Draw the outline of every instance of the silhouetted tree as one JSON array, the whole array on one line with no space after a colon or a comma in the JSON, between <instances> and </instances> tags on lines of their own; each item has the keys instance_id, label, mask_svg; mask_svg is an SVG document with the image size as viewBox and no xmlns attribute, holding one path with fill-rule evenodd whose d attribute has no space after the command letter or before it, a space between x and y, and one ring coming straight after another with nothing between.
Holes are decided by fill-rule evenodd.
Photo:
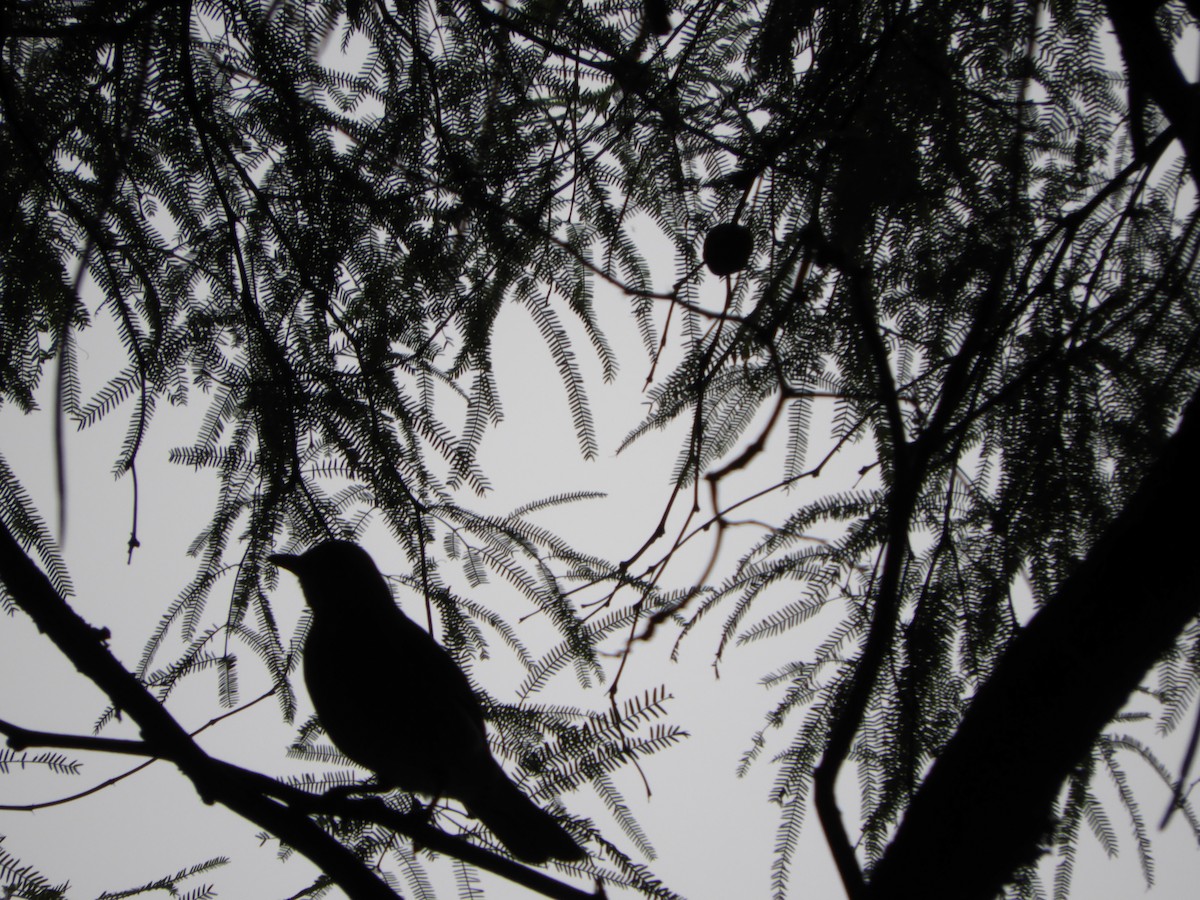
<instances>
[{"instance_id":1,"label":"silhouetted tree","mask_svg":"<svg viewBox=\"0 0 1200 900\"><path fill-rule=\"evenodd\" d=\"M21 608L97 685L142 729L142 742L34 733L0 722L12 745L153 755L174 761L206 800L222 802L307 856L351 897L394 896L372 865L400 836L556 896L586 895L431 822L401 793L365 799L280 782L206 756L160 704L184 677L216 666L224 704L236 703L239 647L271 674L284 716L292 716L294 646L274 624L270 554L384 525L407 562L393 575L437 613L440 638L468 671L494 628L528 672L519 702L500 702L476 686L503 754L545 798L591 785L636 847L646 842L608 774L680 739L679 728L649 725L666 699L656 691L598 712L529 700L560 669L602 679L601 641L635 654L642 640L680 639L723 606L721 648L823 628L815 647L767 678L784 694L744 761L751 765L784 729L773 799L781 808L774 890L786 896L802 822L814 808L850 898L1040 896L1036 859L1057 847L1056 895L1066 895L1083 826L1115 843L1092 781L1112 772L1146 860L1149 829L1122 766L1137 759L1170 784L1177 778L1147 745L1109 729L1137 688L1166 730L1185 720L1200 683L1200 594L1186 562L1194 534L1177 523L1200 499L1196 470L1200 328L1196 267L1200 132L1194 91L1174 60L1179 35L1198 25L1196 3L1012 2L520 2L32 0L4 3L0 17L0 398L30 414L45 380L59 431L59 500L67 504L60 429L133 412L116 470L134 484L130 553L138 546L136 471L158 405L201 404L203 420L171 458L214 471L220 487L209 525L192 546L199 563L130 673L74 612L54 542L12 470L0 459L0 602ZM606 561L530 521L530 511L587 495L555 496L502 517L472 511L471 494L488 486L476 453L501 404L492 366L492 325L506 303L528 310L557 366L582 454L600 447L573 334L583 334L608 377L618 362L592 307L597 287L625 297L653 363L647 416L621 446L679 420L687 427L665 507L629 527L646 540L629 558ZM671 892L580 817L567 823L592 857L565 870L664 897ZM519 624L451 586L456 565L473 586L498 573L554 627L551 647L526 648ZM737 508L789 489L790 511L733 561L721 549ZM110 320L124 361L103 385L80 384L76 346L96 317ZM669 584L662 574L682 546L704 535L711 561L699 584ZM650 219L675 255L668 286L656 285L652 250L632 238L632 221ZM14 858L0 854L0 874L32 896L60 896ZM858 767L859 818L844 818L834 788L848 761ZM320 759L317 722L301 727L299 751ZM701 295L709 270L723 279L721 303ZM780 471L762 453L770 439L787 444ZM817 490L839 465L858 479ZM1199 836L1200 823L1185 800L1180 815Z\"/></svg>"}]
</instances>

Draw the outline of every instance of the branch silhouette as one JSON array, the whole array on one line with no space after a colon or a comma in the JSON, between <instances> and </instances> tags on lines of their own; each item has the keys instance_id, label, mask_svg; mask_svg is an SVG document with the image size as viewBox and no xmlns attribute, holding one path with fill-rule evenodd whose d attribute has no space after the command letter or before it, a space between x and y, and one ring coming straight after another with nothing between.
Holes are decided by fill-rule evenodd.
<instances>
[{"instance_id":1,"label":"branch silhouette","mask_svg":"<svg viewBox=\"0 0 1200 900\"><path fill-rule=\"evenodd\" d=\"M436 851L451 855L550 897L577 900L594 896L390 809L378 799L344 799L316 796L209 756L135 677L114 657L106 645L107 630L94 628L81 618L58 593L5 526L0 526L0 578L15 602L74 665L108 695L115 708L128 715L140 727L144 740L134 741L37 732L4 722L0 730L19 746L47 746L153 756L176 765L206 803L219 803L273 834L311 860L354 900L395 900L396 895L370 866L314 823L310 815L327 814L375 822L403 834Z\"/></svg>"}]
</instances>

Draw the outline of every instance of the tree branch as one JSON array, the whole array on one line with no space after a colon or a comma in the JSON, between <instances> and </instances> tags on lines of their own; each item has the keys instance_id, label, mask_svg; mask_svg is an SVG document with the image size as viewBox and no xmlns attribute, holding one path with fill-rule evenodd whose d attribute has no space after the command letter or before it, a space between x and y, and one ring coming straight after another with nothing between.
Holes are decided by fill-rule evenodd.
<instances>
[{"instance_id":1,"label":"tree branch","mask_svg":"<svg viewBox=\"0 0 1200 900\"><path fill-rule=\"evenodd\" d=\"M107 630L91 627L66 603L4 525L0 524L0 578L16 603L79 670L107 693L115 708L129 715L142 731L143 742L37 732L0 722L0 730L22 746L40 745L154 756L174 763L193 783L205 803L219 802L305 855L354 900L395 900L396 895L361 859L311 821L309 814L335 815L380 823L426 846L453 856L553 898L583 900L593 896L388 808L379 799L341 799L311 795L265 776L210 757L192 739L182 727L106 647Z\"/></svg>"},{"instance_id":2,"label":"tree branch","mask_svg":"<svg viewBox=\"0 0 1200 900\"><path fill-rule=\"evenodd\" d=\"M887 348L878 330L878 322L866 274L860 270L850 273L849 295L853 312L869 359L875 368L879 402L884 410L887 427L875 429L881 461L890 461L893 471L888 497L887 533L882 567L876 591L876 600L859 657L846 681L841 684L832 707L834 711L823 755L813 774L814 805L848 897L857 900L865 894L863 874L844 823L836 797L837 779L864 719L873 692L893 642L900 604L902 571L908 552L909 525L918 487L918 476L912 464L912 447L905 435L899 393L892 373Z\"/></svg>"},{"instance_id":3,"label":"tree branch","mask_svg":"<svg viewBox=\"0 0 1200 900\"><path fill-rule=\"evenodd\" d=\"M108 632L91 627L70 607L22 549L7 527L0 526L0 577L16 603L79 670L107 694L116 708L129 715L139 726L145 742L152 754L171 761L192 781L204 802L219 802L293 846L327 874L354 900L395 900L396 895L352 853L308 819L259 794L249 792L221 777L221 769L131 673L113 656L104 642Z\"/></svg>"},{"instance_id":4,"label":"tree branch","mask_svg":"<svg viewBox=\"0 0 1200 900\"><path fill-rule=\"evenodd\" d=\"M1130 89L1130 105L1131 129L1135 131L1143 112L1135 101L1136 97L1147 97L1157 104L1171 124L1185 151L1194 180L1200 182L1200 113L1195 86L1188 82L1177 64L1172 48L1163 36L1155 20L1158 4L1129 2L1125 0L1108 0L1106 7L1125 62Z\"/></svg>"},{"instance_id":5,"label":"tree branch","mask_svg":"<svg viewBox=\"0 0 1200 900\"><path fill-rule=\"evenodd\" d=\"M866 896L874 900L920 896L926 900L992 900L1020 866L1034 862L1050 824L1054 802L1064 782L1146 674L1200 610L1200 575L1192 565L1147 565L1146 560L1186 560L1195 554L1195 531L1178 526L1180 511L1200 509L1200 397L1197 393L1186 410L1179 428L1128 504L1054 598L1019 633L969 707L962 723L926 777L869 883Z\"/></svg>"},{"instance_id":6,"label":"tree branch","mask_svg":"<svg viewBox=\"0 0 1200 900\"><path fill-rule=\"evenodd\" d=\"M85 750L118 754L154 757L155 753L142 741L62 734L27 729L0 718L0 733L6 735L8 744L13 750L20 751L33 746Z\"/></svg>"}]
</instances>

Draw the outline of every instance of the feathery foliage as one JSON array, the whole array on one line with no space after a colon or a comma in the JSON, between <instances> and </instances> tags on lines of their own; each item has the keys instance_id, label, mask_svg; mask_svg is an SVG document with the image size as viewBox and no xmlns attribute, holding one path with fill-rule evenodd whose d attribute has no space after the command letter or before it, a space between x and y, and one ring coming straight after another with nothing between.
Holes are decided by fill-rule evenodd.
<instances>
[{"instance_id":1,"label":"feathery foliage","mask_svg":"<svg viewBox=\"0 0 1200 900\"><path fill-rule=\"evenodd\" d=\"M789 2L538 0L115 3L38 0L5 6L0 39L0 402L86 428L118 415L129 420L113 469L133 486L130 553L137 547L137 470L155 411L164 404L196 407L195 432L177 441L170 461L213 473L215 506L191 547L197 566L148 639L135 675L163 701L191 674L216 668L221 703L236 704L243 647L268 676L286 720L298 709L291 685L307 621L288 634L273 608L273 550L386 534L398 550L387 567L404 600L416 599L471 678L498 645L522 673L514 705L481 690L499 748L546 798L590 784L640 854L653 847L609 775L682 739L682 728L658 722L667 696L655 690L604 712L535 702L548 680L571 668L582 687L613 677L600 646L628 654L669 625L681 641L720 610L717 658L783 639L795 658L763 680L779 697L741 765L773 757L779 819L773 892L789 895L801 831L815 806L848 891L863 896L913 798L1031 617L1052 605L1165 451L1200 383L1199 235L1192 136L1125 39L1131 27L1166 60L1200 7L1171 0L1116 22L1121 49L1106 42L1113 6L1093 0ZM627 306L651 360L647 413L619 446L682 432L666 507L630 529L647 542L626 560L606 560L537 523L540 511L598 497L584 490L532 501L503 516L473 508L491 484L478 451L504 412L494 365L496 320L506 305L523 309L555 371L582 456L607 448L589 393L588 366L613 380L620 361L598 314L598 291ZM1125 760L1176 780L1141 738L1091 731L1092 750L1068 776L1045 843L1058 854L1053 894L1066 896L1083 833L1115 853L1120 831L1095 782L1110 779L1148 883L1153 876L1151 838ZM1194 621L1159 658L1137 701L1167 731L1190 721L1200 682L1200 633ZM434 895L423 857L381 824L321 817L321 826L415 897ZM0 457L0 519L68 595L67 574L18 477ZM713 295L698 251L710 226L741 223L754 235L753 257ZM575 821L601 851L586 871L653 897L669 891L583 818ZM712 554L700 582L674 585L663 573L687 542L709 539ZM832 788L844 762L857 768L859 815L845 835ZM80 377L80 352L108 334L102 379ZM1013 896L1043 895L1036 866L1008 870ZM296 755L329 764L312 721L301 729ZM495 583L511 588L512 607L499 609L465 594ZM455 869L459 894L477 896L474 869ZM731 551L733 526L750 524L760 535ZM547 631L532 641L522 626L532 614ZM1125 565L1182 566L1186 560L1128 560ZM351 784L333 773L304 790Z\"/></svg>"}]
</instances>

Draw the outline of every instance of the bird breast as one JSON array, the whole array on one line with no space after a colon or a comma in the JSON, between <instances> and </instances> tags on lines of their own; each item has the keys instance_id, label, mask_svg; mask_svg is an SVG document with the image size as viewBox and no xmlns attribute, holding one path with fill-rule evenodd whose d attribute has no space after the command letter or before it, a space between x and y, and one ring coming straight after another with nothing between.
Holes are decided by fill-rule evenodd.
<instances>
[{"instance_id":1,"label":"bird breast","mask_svg":"<svg viewBox=\"0 0 1200 900\"><path fill-rule=\"evenodd\" d=\"M461 798L460 782L462 771L491 762L482 721L473 697L464 698L459 690L447 690L438 653L452 666L452 660L423 632L405 619L404 624L420 632L418 642L406 629L361 627L365 624L340 617L332 622L315 622L305 645L304 676L315 711L328 737L348 758L377 774L382 783L416 793ZM454 674L466 684L457 669Z\"/></svg>"}]
</instances>

